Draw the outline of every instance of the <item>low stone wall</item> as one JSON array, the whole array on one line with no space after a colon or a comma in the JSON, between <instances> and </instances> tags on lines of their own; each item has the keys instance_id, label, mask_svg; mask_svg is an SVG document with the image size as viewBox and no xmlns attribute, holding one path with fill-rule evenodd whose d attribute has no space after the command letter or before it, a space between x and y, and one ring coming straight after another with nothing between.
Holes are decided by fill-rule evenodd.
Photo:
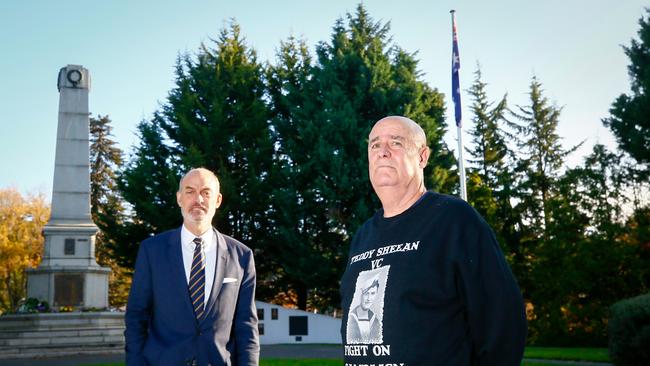
<instances>
[{"instance_id":1,"label":"low stone wall","mask_svg":"<svg viewBox=\"0 0 650 366\"><path fill-rule=\"evenodd\" d=\"M124 314L116 312L72 312L70 313L52 313L9 315L0 316L0 358L30 357L75 354L85 354L119 352L124 352Z\"/></svg>"}]
</instances>

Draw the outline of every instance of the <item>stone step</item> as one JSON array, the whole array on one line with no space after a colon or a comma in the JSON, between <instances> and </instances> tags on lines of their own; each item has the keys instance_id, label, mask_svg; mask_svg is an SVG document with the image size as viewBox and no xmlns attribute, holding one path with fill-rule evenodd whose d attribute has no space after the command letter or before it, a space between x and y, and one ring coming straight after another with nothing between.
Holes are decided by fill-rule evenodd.
<instances>
[{"instance_id":1,"label":"stone step","mask_svg":"<svg viewBox=\"0 0 650 366\"><path fill-rule=\"evenodd\" d=\"M124 352L124 314L108 312L96 313L56 313L34 314L6 315L0 317L0 359L4 359L16 357L42 357L56 355L104 353L113 351Z\"/></svg>"},{"instance_id":2,"label":"stone step","mask_svg":"<svg viewBox=\"0 0 650 366\"><path fill-rule=\"evenodd\" d=\"M103 335L123 335L124 327L115 327L89 328L53 328L37 330L25 330L21 331L17 330L8 330L10 331L3 330L0 334L0 345L3 340L25 338L40 338L63 337L79 336L88 337Z\"/></svg>"},{"instance_id":3,"label":"stone step","mask_svg":"<svg viewBox=\"0 0 650 366\"><path fill-rule=\"evenodd\" d=\"M33 316L7 315L0 317L0 327L3 331L12 330L21 330L33 328L44 329L93 327L124 326L123 314L114 314L110 313L107 317L105 312L99 316L92 313L68 313L66 314L41 314Z\"/></svg>"},{"instance_id":4,"label":"stone step","mask_svg":"<svg viewBox=\"0 0 650 366\"><path fill-rule=\"evenodd\" d=\"M85 336L75 335L77 336L59 336L47 338L48 337L28 338L22 338L0 339L0 347L25 347L45 345L70 345L101 344L124 344L124 335L117 333L119 334L107 335Z\"/></svg>"},{"instance_id":5,"label":"stone step","mask_svg":"<svg viewBox=\"0 0 650 366\"><path fill-rule=\"evenodd\" d=\"M4 347L0 346L0 359L23 358L54 357L70 355L106 354L119 354L124 353L124 348L123 344L114 345L112 344L89 344L85 345L71 345L67 346L63 345L43 345L26 348L14 347Z\"/></svg>"}]
</instances>

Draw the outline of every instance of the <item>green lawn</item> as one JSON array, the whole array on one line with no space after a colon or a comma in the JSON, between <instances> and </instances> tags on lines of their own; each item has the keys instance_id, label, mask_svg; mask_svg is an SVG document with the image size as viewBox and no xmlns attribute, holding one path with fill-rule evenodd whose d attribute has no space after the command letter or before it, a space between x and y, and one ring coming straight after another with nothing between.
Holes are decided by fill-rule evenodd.
<instances>
[{"instance_id":1,"label":"green lawn","mask_svg":"<svg viewBox=\"0 0 650 366\"><path fill-rule=\"evenodd\" d=\"M564 360L575 360L599 362L610 362L607 348L568 348L546 347L527 347L524 354L525 358Z\"/></svg>"},{"instance_id":2,"label":"green lawn","mask_svg":"<svg viewBox=\"0 0 650 366\"><path fill-rule=\"evenodd\" d=\"M610 362L607 349L605 348L566 348L544 347L527 347L524 354L524 358L529 358L555 360L575 360L599 362ZM262 359L259 366L342 366L342 360L335 359ZM522 366L557 366L553 364L541 362L533 362L527 361L522 363ZM123 362L114 364L90 365L87 366L124 366Z\"/></svg>"}]
</instances>

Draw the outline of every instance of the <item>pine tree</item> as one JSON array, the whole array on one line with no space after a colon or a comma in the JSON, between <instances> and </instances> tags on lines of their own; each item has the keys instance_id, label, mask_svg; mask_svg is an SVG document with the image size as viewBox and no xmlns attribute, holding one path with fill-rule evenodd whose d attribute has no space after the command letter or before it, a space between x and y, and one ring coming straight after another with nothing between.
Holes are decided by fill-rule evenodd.
<instances>
[{"instance_id":1,"label":"pine tree","mask_svg":"<svg viewBox=\"0 0 650 366\"><path fill-rule=\"evenodd\" d=\"M580 144L567 150L562 148L557 130L561 108L551 105L547 99L542 94L542 84L533 76L530 86L530 105L524 107L517 106L519 112L512 112L513 116L521 122L515 126L518 134L518 145L521 155L517 169L524 177L520 183L518 191L522 200L523 219L529 222L529 227L538 237L548 241L549 235L548 228L551 218L549 203L553 195L554 185L564 163L565 157L577 149Z\"/></svg>"},{"instance_id":2,"label":"pine tree","mask_svg":"<svg viewBox=\"0 0 650 366\"><path fill-rule=\"evenodd\" d=\"M505 114L507 110L507 99L505 95L496 105L488 100L486 89L487 83L483 82L480 67L478 67L475 73L474 83L468 91L473 100L471 105L473 128L469 130L474 148L467 151L474 158L468 161L474 165L481 179L491 190L498 190L500 185L498 180L499 174L506 166L506 160L510 152L505 141L509 136L502 127L506 120Z\"/></svg>"},{"instance_id":3,"label":"pine tree","mask_svg":"<svg viewBox=\"0 0 650 366\"><path fill-rule=\"evenodd\" d=\"M313 307L338 305L338 281L345 266L349 242L355 231L379 206L370 186L367 175L367 136L374 122L387 115L405 115L420 123L426 132L432 152L429 168L425 172L428 187L445 190L453 185L451 169L454 162L442 139L445 130L443 96L420 81L415 56L389 44L389 25L373 21L363 6L359 4L354 15L347 14L347 22L340 18L334 25L330 43L322 42L316 46L317 57L313 64L304 44L290 39L280 50L278 64L271 69L269 80L274 130L277 134L278 155L283 183L273 196L279 201L276 212L278 242L287 244L292 257L283 259L283 275L296 293L298 307L305 308L309 297Z\"/></svg>"},{"instance_id":4,"label":"pine tree","mask_svg":"<svg viewBox=\"0 0 650 366\"><path fill-rule=\"evenodd\" d=\"M269 190L272 185L269 179L273 150L268 123L269 118L264 99L263 69L256 61L255 52L247 47L240 34L239 26L233 22L228 29L222 30L212 47L204 44L195 56L180 55L176 64L176 83L166 102L150 121L142 121L138 127L141 142L120 177L120 187L123 197L132 207L133 214L125 223L122 231L126 237L122 242L122 261L132 265L139 242L148 236L180 226L182 219L175 197L181 175L191 168L204 167L217 173L224 199L214 218L214 224L222 232L237 238L255 250L258 274L262 280L269 272L263 251L268 242L267 230L271 226L267 220L270 205Z\"/></svg>"},{"instance_id":5,"label":"pine tree","mask_svg":"<svg viewBox=\"0 0 650 366\"><path fill-rule=\"evenodd\" d=\"M631 61L628 70L631 81L631 95L621 94L614 102L610 110L611 117L603 119L603 123L612 130L617 139L620 148L628 153L641 164L650 165L650 8L646 8L646 18L641 17L639 21L640 28L638 32L639 40L632 39L630 47L624 47L625 53ZM646 166L645 180L649 177Z\"/></svg>"},{"instance_id":6,"label":"pine tree","mask_svg":"<svg viewBox=\"0 0 650 366\"><path fill-rule=\"evenodd\" d=\"M513 140L514 136L507 131L505 127L513 125L505 118L508 111L506 94L496 103L489 101L486 89L487 85L482 79L482 74L479 65L475 73L475 80L469 90L472 101L471 105L473 128L469 130L469 134L472 138L474 148L467 151L472 158L468 161L475 167L469 174L468 187L468 200L486 219L494 231L525 293L527 280L525 252L521 242L521 232L522 222L519 214L512 205L511 198L515 195L516 187L516 174L513 167L515 159L514 153L507 145L506 140Z\"/></svg>"},{"instance_id":7,"label":"pine tree","mask_svg":"<svg viewBox=\"0 0 650 366\"><path fill-rule=\"evenodd\" d=\"M255 52L247 46L241 35L239 26L233 22L228 29L223 29L212 47L203 44L195 59L187 55L177 62L177 82L160 114L160 125L170 143L170 153L178 158L183 171L194 167L203 166L215 172L219 178L223 202L215 216L215 225L219 230L240 240L251 247L256 253L258 274L262 280L271 270L266 267L268 262L263 252L268 245L268 215L270 208L269 190L272 185L269 176L272 164L273 146L270 135L268 110L265 101L264 69L257 61Z\"/></svg>"},{"instance_id":8,"label":"pine tree","mask_svg":"<svg viewBox=\"0 0 650 366\"><path fill-rule=\"evenodd\" d=\"M118 191L116 172L122 165L122 152L111 138L111 122L108 116L90 117L90 142L91 214L93 220L100 230L95 239L97 261L100 265L109 266L112 270L109 280L109 303L114 306L120 306L126 303L130 281L127 270L119 265L114 258L112 249L117 245L107 233L111 228L119 225L123 219L124 211L121 198Z\"/></svg>"},{"instance_id":9,"label":"pine tree","mask_svg":"<svg viewBox=\"0 0 650 366\"><path fill-rule=\"evenodd\" d=\"M107 227L105 231L110 238L111 249L117 262L124 267L133 268L140 242L150 236L181 225L182 219L176 201L175 193L178 189L180 174L177 161L172 155L169 146L165 143L163 133L159 125L160 117L156 114L151 121L142 120L137 127L140 142L135 148L129 161L118 174L118 188L129 209L129 214L121 220Z\"/></svg>"}]
</instances>

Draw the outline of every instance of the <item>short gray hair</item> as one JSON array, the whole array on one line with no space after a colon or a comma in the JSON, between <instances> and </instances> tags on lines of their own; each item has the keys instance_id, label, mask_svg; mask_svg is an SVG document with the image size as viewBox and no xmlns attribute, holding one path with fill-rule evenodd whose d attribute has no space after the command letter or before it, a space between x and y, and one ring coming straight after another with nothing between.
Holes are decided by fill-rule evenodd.
<instances>
[{"instance_id":1,"label":"short gray hair","mask_svg":"<svg viewBox=\"0 0 650 366\"><path fill-rule=\"evenodd\" d=\"M182 177L179 182L178 192L182 192L182 184L186 177L191 174L195 172L202 172L207 174L212 177L215 181L216 182L217 190L218 192L220 189L220 183L218 178L215 173L208 169L204 167L196 167L198 168L193 168L186 172Z\"/></svg>"}]
</instances>

